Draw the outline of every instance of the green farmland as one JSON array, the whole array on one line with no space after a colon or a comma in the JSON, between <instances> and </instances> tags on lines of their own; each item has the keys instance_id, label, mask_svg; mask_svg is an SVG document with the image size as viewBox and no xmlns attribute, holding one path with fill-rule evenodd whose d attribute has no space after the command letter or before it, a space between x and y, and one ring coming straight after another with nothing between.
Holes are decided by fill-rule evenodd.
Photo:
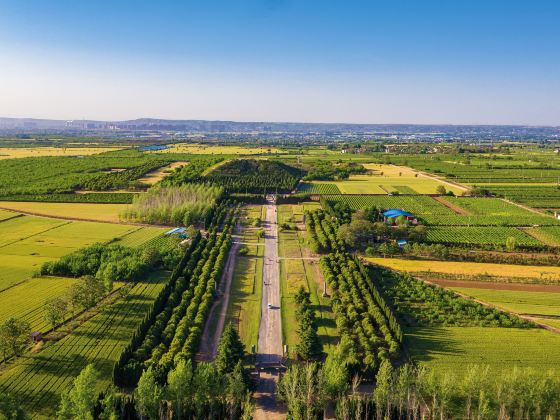
<instances>
[{"instance_id":1,"label":"green farmland","mask_svg":"<svg viewBox=\"0 0 560 420\"><path fill-rule=\"evenodd\" d=\"M329 352L338 341L338 334L336 330L335 322L329 298L323 296L322 279L317 265L319 259L314 259L305 249L306 233L299 231L280 231L279 238L280 275L282 295L282 306L281 304L283 335L286 343L291 350L298 342L297 331L291 326L296 324L294 295L301 286L309 292L311 301L315 308L318 320L318 334L325 352ZM293 205L284 205L279 207L278 216L279 223L302 223L303 217L303 206Z\"/></svg>"},{"instance_id":2,"label":"green farmland","mask_svg":"<svg viewBox=\"0 0 560 420\"><path fill-rule=\"evenodd\" d=\"M44 314L43 307L45 300L63 296L70 286L79 281L78 279L58 277L36 277L23 282L0 293L0 297L3 301L0 311L0 323L11 317L15 317L25 320L30 323L33 331L47 331L51 327L44 318ZM68 318L70 313L66 313Z\"/></svg>"},{"instance_id":3,"label":"green farmland","mask_svg":"<svg viewBox=\"0 0 560 420\"><path fill-rule=\"evenodd\" d=\"M236 327L247 352L250 352L253 345L257 345L261 312L262 282L264 240L257 236L257 227L252 225L253 221L262 217L262 206L252 206L243 208L241 228L241 239L248 252L244 255L238 254L233 277L227 316L228 320Z\"/></svg>"},{"instance_id":4,"label":"green farmland","mask_svg":"<svg viewBox=\"0 0 560 420\"><path fill-rule=\"evenodd\" d=\"M505 290L483 289L459 287L449 287L450 289L488 303L504 310L534 317L544 324L549 324L555 327L555 322L560 321L560 292L520 291Z\"/></svg>"},{"instance_id":5,"label":"green farmland","mask_svg":"<svg viewBox=\"0 0 560 420\"><path fill-rule=\"evenodd\" d=\"M172 146L161 152L122 149L75 159L48 157L35 169L36 157L0 161L0 180L9 178L9 171L21 170L25 174L13 186L0 188L10 209L0 212L0 325L9 325L10 317L28 324L31 330L43 332L43 337L33 343L26 329L24 348L10 352L0 372L0 392L9 395L34 418L53 418L72 382L89 363L97 370L96 393L115 385L118 398L128 398L151 367L156 379L166 398L174 399L169 375L190 361L196 381L226 361L219 335L242 362L214 375L223 383L234 379L239 365L248 373L275 359L289 369L344 369L348 374L343 395L350 395L352 374L359 375L368 389L378 383L380 372L409 360L413 375L422 375L415 368L424 364L438 375L449 371L461 379L470 365L488 365L492 375L518 367L544 371L559 366L560 294L552 268L560 265L560 221L553 216L555 192L551 179L560 169L560 160L545 153L512 156L477 152L467 157L457 153L399 153L389 146L365 144L360 152L341 152L341 145L298 147L276 146L278 153L256 153L250 159L220 152L232 147L255 151L269 150L262 146L196 145L197 149ZM204 414L212 407L222 410L215 419L231 415L227 400L215 381L218 396L199 403ZM54 298L65 307L53 330L45 315ZM123 224L124 211L131 208L151 216L136 224ZM261 411L261 381L254 379L246 393ZM383 217L386 209L405 210L415 217ZM50 276L33 276L45 262ZM516 194L512 185L521 180L526 188ZM332 407L351 401L333 396ZM453 405L461 406L461 395L452 394ZM84 292L97 293L91 306ZM264 319L269 330L264 336L259 336ZM185 228L173 235L164 234L175 227ZM152 187L138 182L151 176ZM203 200L209 190L216 191L211 200ZM139 416L140 405L127 407ZM192 411L181 418L197 418ZM423 149L421 142L408 147Z\"/></svg>"},{"instance_id":6,"label":"green farmland","mask_svg":"<svg viewBox=\"0 0 560 420\"><path fill-rule=\"evenodd\" d=\"M10 287L30 277L43 263L60 257L80 248L99 242L107 242L141 229L136 226L118 225L102 223L74 221L68 221L30 216L22 216L0 222L0 290Z\"/></svg>"},{"instance_id":7,"label":"green farmland","mask_svg":"<svg viewBox=\"0 0 560 420\"><path fill-rule=\"evenodd\" d=\"M529 329L478 327L419 327L407 329L406 334L406 342L413 360L417 363L424 364L442 370L459 373L467 369L469 364L489 365L493 372L510 369L515 366L524 368L529 367L539 371L545 371L549 369L557 369L560 359L558 349L560 345L560 335L541 329Z\"/></svg>"},{"instance_id":8,"label":"green farmland","mask_svg":"<svg viewBox=\"0 0 560 420\"><path fill-rule=\"evenodd\" d=\"M3 392L20 395L25 408L43 418L53 418L60 396L72 384L72 380L88 363L93 363L101 375L101 379L97 384L98 391L103 391L110 383L113 366L128 343L138 324L144 317L168 277L168 273L158 273L132 287L129 294L106 308L61 340L49 346L39 353L28 357L0 373L0 388Z\"/></svg>"}]
</instances>

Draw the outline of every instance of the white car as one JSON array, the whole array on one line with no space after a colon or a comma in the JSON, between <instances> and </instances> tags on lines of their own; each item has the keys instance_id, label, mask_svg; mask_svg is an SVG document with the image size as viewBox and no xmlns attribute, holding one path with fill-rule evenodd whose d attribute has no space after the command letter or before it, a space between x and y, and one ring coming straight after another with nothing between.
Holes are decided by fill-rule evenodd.
<instances>
[{"instance_id":1,"label":"white car","mask_svg":"<svg viewBox=\"0 0 560 420\"><path fill-rule=\"evenodd\" d=\"M270 309L272 308L272 304L270 303L269 302L267 306L269 310Z\"/></svg>"}]
</instances>

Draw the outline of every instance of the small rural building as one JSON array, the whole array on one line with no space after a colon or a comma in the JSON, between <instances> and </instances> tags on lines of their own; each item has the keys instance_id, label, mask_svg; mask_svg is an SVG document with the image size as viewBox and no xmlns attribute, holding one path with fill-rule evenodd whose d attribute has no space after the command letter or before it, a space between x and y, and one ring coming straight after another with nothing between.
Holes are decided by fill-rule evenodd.
<instances>
[{"instance_id":1,"label":"small rural building","mask_svg":"<svg viewBox=\"0 0 560 420\"><path fill-rule=\"evenodd\" d=\"M168 235L177 235L181 238L183 239L187 239L188 235L186 233L186 228L182 227L178 228L175 228L168 231L163 234Z\"/></svg>"},{"instance_id":2,"label":"small rural building","mask_svg":"<svg viewBox=\"0 0 560 420\"><path fill-rule=\"evenodd\" d=\"M387 209L383 214L385 221L393 220L401 216L406 218L412 225L416 225L418 223L416 218L410 213L400 209ZM392 225L395 225L394 221Z\"/></svg>"},{"instance_id":3,"label":"small rural building","mask_svg":"<svg viewBox=\"0 0 560 420\"><path fill-rule=\"evenodd\" d=\"M33 343L37 343L41 341L42 341L43 337L42 332L41 332L35 331L37 332L32 332L30 337Z\"/></svg>"}]
</instances>

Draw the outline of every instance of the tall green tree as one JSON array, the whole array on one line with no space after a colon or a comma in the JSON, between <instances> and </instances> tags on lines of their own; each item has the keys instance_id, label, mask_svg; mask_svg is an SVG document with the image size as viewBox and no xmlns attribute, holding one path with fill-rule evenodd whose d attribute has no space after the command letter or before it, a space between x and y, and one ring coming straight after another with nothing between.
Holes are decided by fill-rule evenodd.
<instances>
[{"instance_id":1,"label":"tall green tree","mask_svg":"<svg viewBox=\"0 0 560 420\"><path fill-rule=\"evenodd\" d=\"M244 403L245 403L249 394L246 383L246 380L243 368L242 362L239 361L232 372L227 375L226 396L227 410L230 418L238 418L242 412Z\"/></svg>"},{"instance_id":2,"label":"tall green tree","mask_svg":"<svg viewBox=\"0 0 560 420\"><path fill-rule=\"evenodd\" d=\"M66 393L62 395L62 399L57 414L58 419L63 420L80 419L89 420L94 418L94 410L98 395L95 387L98 374L93 365L89 363L74 380L72 388Z\"/></svg>"},{"instance_id":3,"label":"tall green tree","mask_svg":"<svg viewBox=\"0 0 560 420\"><path fill-rule=\"evenodd\" d=\"M0 419L13 420L26 420L28 417L15 399L5 392L0 392Z\"/></svg>"},{"instance_id":4,"label":"tall green tree","mask_svg":"<svg viewBox=\"0 0 560 420\"><path fill-rule=\"evenodd\" d=\"M16 355L20 355L23 351L30 343L31 326L27 321L11 317L2 324L0 326L0 348L3 353L3 359L6 361L7 356L12 354Z\"/></svg>"},{"instance_id":5,"label":"tall green tree","mask_svg":"<svg viewBox=\"0 0 560 420\"><path fill-rule=\"evenodd\" d=\"M57 326L63 321L68 308L68 302L64 299L60 297L54 297L46 300L43 305L45 313L44 314L44 318L49 324L53 329Z\"/></svg>"},{"instance_id":6,"label":"tall green tree","mask_svg":"<svg viewBox=\"0 0 560 420\"><path fill-rule=\"evenodd\" d=\"M218 411L219 405L218 398L224 395L225 379L223 375L220 375L214 365L209 363L198 363L193 380L196 391L194 397L194 405L197 418L214 418Z\"/></svg>"},{"instance_id":7,"label":"tall green tree","mask_svg":"<svg viewBox=\"0 0 560 420\"><path fill-rule=\"evenodd\" d=\"M381 364L376 376L376 385L373 393L377 414L377 418L388 418L390 413L391 405L391 400L394 378L392 365L388 359L384 359Z\"/></svg>"},{"instance_id":8,"label":"tall green tree","mask_svg":"<svg viewBox=\"0 0 560 420\"><path fill-rule=\"evenodd\" d=\"M215 362L216 367L219 373L223 374L232 372L240 361L242 361L245 353L243 343L242 343L238 333L230 322L228 323L224 329L217 351Z\"/></svg>"},{"instance_id":9,"label":"tall green tree","mask_svg":"<svg viewBox=\"0 0 560 420\"><path fill-rule=\"evenodd\" d=\"M138 385L134 393L136 410L142 419L150 420L159 418L161 402L163 395L163 390L156 380L156 378L151 366L143 372L138 383Z\"/></svg>"},{"instance_id":10,"label":"tall green tree","mask_svg":"<svg viewBox=\"0 0 560 420\"><path fill-rule=\"evenodd\" d=\"M181 360L174 369L169 372L168 377L168 385L167 390L174 407L174 411L178 419L184 418L182 417L186 415L187 408L191 405L193 396L196 391L193 384L193 370L191 361Z\"/></svg>"}]
</instances>

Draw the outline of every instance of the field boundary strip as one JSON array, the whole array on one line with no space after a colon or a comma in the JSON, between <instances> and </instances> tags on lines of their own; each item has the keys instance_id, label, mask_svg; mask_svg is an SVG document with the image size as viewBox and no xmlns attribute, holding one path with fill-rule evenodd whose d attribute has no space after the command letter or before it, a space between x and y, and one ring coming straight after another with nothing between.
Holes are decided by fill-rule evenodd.
<instances>
[{"instance_id":1,"label":"field boundary strip","mask_svg":"<svg viewBox=\"0 0 560 420\"><path fill-rule=\"evenodd\" d=\"M2 219L0 219L0 223L8 221L16 218L24 216L23 215L23 214L15 212L12 211L14 210L9 210L11 212L15 213L13 214L15 215ZM1 209L7 211L9 209Z\"/></svg>"},{"instance_id":2,"label":"field boundary strip","mask_svg":"<svg viewBox=\"0 0 560 420\"><path fill-rule=\"evenodd\" d=\"M58 228L69 224L72 222L68 221L66 223L62 223L54 226L52 226L42 231L38 232L36 232L26 237L20 238L12 242L7 243L2 245L0 245L0 249L16 243L22 241L26 240L35 236L43 234L47 232Z\"/></svg>"},{"instance_id":3,"label":"field boundary strip","mask_svg":"<svg viewBox=\"0 0 560 420\"><path fill-rule=\"evenodd\" d=\"M453 204L446 200L442 197L438 196L439 197L432 197L438 202L452 210L457 214L466 216L470 216L473 214L472 213L465 209L457 205Z\"/></svg>"},{"instance_id":4,"label":"field boundary strip","mask_svg":"<svg viewBox=\"0 0 560 420\"><path fill-rule=\"evenodd\" d=\"M50 219L65 220L70 222L73 221L90 222L111 224L124 225L136 226L143 227L156 227L167 228L170 226L164 225L141 223L117 221L104 220L84 218L75 217L71 217L56 215L50 215L42 213L23 211L18 210L17 213L21 216L29 216L45 218ZM0 210L4 210L14 212L16 212L12 209L2 207L1 202L0 201ZM111 203L78 203L81 204L96 204L94 205L113 204ZM11 218L6 220L12 220L14 217ZM68 203L71 204L77 204L75 203Z\"/></svg>"},{"instance_id":5,"label":"field boundary strip","mask_svg":"<svg viewBox=\"0 0 560 420\"><path fill-rule=\"evenodd\" d=\"M553 215L543 212L531 207L527 206L523 204L512 201L505 198L499 198L500 200L512 205L513 205L522 209L542 216L546 216L555 219Z\"/></svg>"}]
</instances>

